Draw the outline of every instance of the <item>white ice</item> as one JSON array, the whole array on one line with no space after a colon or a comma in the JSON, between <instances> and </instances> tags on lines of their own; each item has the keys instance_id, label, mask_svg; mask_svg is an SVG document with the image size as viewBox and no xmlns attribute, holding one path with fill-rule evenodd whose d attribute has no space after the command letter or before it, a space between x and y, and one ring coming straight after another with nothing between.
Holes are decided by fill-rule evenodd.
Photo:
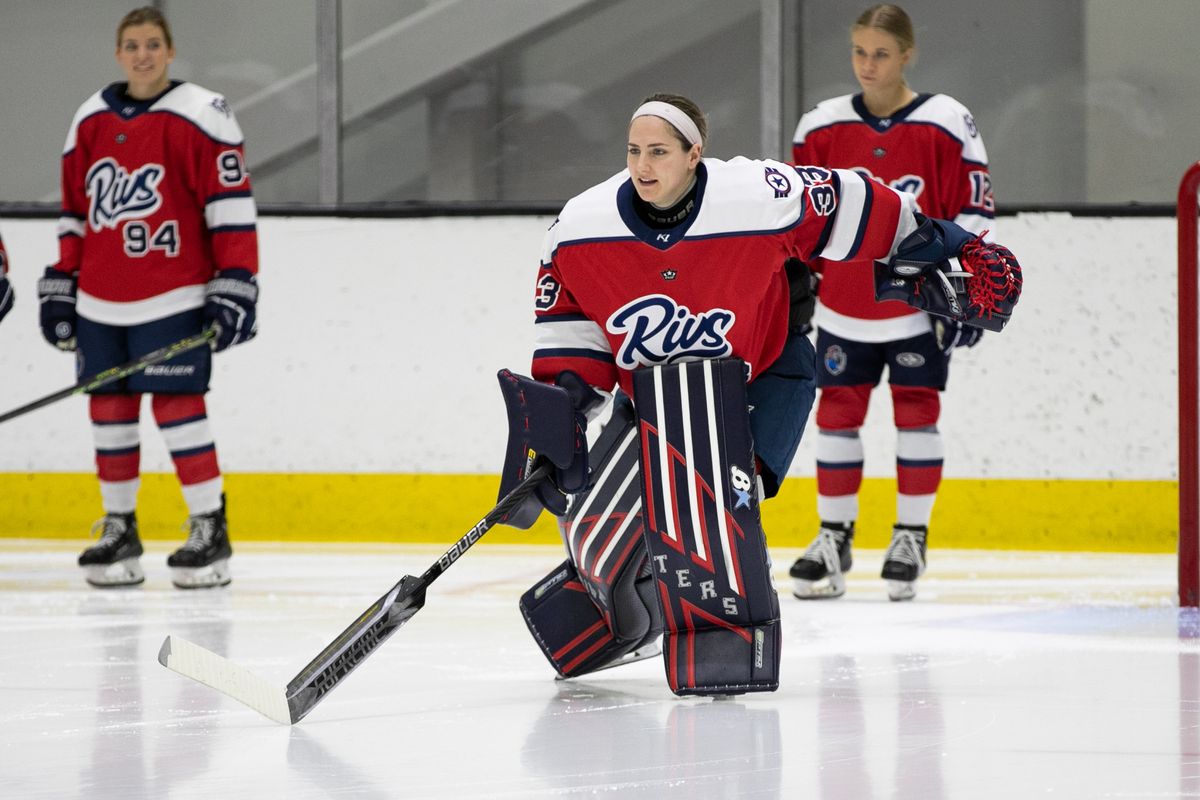
<instances>
[{"instance_id":1,"label":"white ice","mask_svg":"<svg viewBox=\"0 0 1200 800\"><path fill-rule=\"evenodd\" d=\"M527 633L515 604L520 593L563 558L558 549L482 542L430 587L426 606L296 726L283 726L156 663L163 637L175 633L225 656L282 686L402 574L420 574L443 549L430 546L237 545L230 588L187 592L171 589L164 561L168 543L147 544L145 586L122 590L91 590L73 563L81 542L0 540L0 798L690 798L922 798L1155 798L1200 796L1200 655L1194 618L1175 606L1175 561L1171 556L934 551L915 602L889 603L878 575L880 551L858 551L845 598L803 603L791 598L785 571L796 552L773 552L785 628L780 691L722 701L672 696L658 658L603 672L585 680L558 681ZM496 531L489 540L519 541L519 533Z\"/></svg>"}]
</instances>

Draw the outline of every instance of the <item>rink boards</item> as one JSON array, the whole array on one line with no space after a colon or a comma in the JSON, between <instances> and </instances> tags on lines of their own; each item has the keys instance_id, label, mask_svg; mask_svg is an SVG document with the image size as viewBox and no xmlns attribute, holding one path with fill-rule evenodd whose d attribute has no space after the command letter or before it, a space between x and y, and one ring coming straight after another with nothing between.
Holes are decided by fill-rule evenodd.
<instances>
[{"instance_id":1,"label":"rink boards","mask_svg":"<svg viewBox=\"0 0 1200 800\"><path fill-rule=\"evenodd\" d=\"M501 366L527 372L533 339L533 278L548 217L404 219L261 218L262 269L259 338L217 356L208 409L227 486L235 539L443 541L468 528L492 505L504 449L505 417L495 375ZM1018 253L1025 268L1025 292L1008 329L955 354L939 427L945 435L945 482L934 512L932 536L946 546L1165 552L1175 548L1178 462L1176 396L1174 220L1169 218L1080 218L1050 212L997 219L996 237ZM100 513L85 400L76 396L0 426L0 536L82 538ZM61 388L73 380L71 359L43 343L37 324L36 277L57 256L54 220L0 220L10 258L17 305L0 327L0 412ZM865 545L881 546L893 520L895 436L887 392L876 391L863 433L866 456L860 535ZM143 408L139 518L147 538L176 538L185 512L147 402ZM816 530L812 421L780 497L764 506L768 535L781 545L800 545ZM557 533L545 519L534 532L496 531L514 541L555 541Z\"/></svg>"}]
</instances>

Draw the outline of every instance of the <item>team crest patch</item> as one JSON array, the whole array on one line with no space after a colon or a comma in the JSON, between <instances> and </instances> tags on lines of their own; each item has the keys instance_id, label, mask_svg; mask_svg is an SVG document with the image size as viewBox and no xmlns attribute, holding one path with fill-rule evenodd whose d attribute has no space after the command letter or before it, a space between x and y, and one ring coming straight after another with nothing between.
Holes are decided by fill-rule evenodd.
<instances>
[{"instance_id":1,"label":"team crest patch","mask_svg":"<svg viewBox=\"0 0 1200 800\"><path fill-rule=\"evenodd\" d=\"M677 276L678 272L672 269L663 270L660 274L665 280L670 281L674 280Z\"/></svg>"},{"instance_id":2,"label":"team crest patch","mask_svg":"<svg viewBox=\"0 0 1200 800\"><path fill-rule=\"evenodd\" d=\"M835 344L827 348L824 355L823 361L826 371L832 375L840 375L845 371L847 364L847 355L840 345Z\"/></svg>"},{"instance_id":3,"label":"team crest patch","mask_svg":"<svg viewBox=\"0 0 1200 800\"><path fill-rule=\"evenodd\" d=\"M910 368L917 368L922 366L926 363L925 359L921 354L912 352L901 352L896 357L896 361L899 366Z\"/></svg>"},{"instance_id":4,"label":"team crest patch","mask_svg":"<svg viewBox=\"0 0 1200 800\"><path fill-rule=\"evenodd\" d=\"M787 176L778 170L772 167L766 167L764 170L764 179L774 192L774 197L777 199L786 197L790 195L792 188Z\"/></svg>"}]
</instances>

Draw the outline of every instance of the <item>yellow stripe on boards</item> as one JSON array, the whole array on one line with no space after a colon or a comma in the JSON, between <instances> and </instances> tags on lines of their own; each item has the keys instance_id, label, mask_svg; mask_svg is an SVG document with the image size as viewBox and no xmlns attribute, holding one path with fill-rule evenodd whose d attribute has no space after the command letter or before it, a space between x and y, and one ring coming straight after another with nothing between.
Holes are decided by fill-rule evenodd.
<instances>
[{"instance_id":1,"label":"yellow stripe on boards","mask_svg":"<svg viewBox=\"0 0 1200 800\"><path fill-rule=\"evenodd\" d=\"M236 541L425 542L450 544L482 518L496 504L497 475L395 474L233 474L225 475L231 536ZM930 546L951 548L1168 553L1176 550L1178 493L1175 481L987 480L953 479L942 481L930 530ZM0 537L86 539L91 523L102 515L96 477L86 473L0 473ZM763 504L763 524L772 548L803 548L817 531L815 479L788 478L779 496ZM139 495L138 520L144 539L182 539L187 512L174 474L145 474ZM865 548L886 548L895 514L895 480L866 479L862 489L856 543ZM528 532L498 525L485 541L526 544L559 543L561 539L553 519L545 514Z\"/></svg>"}]
</instances>

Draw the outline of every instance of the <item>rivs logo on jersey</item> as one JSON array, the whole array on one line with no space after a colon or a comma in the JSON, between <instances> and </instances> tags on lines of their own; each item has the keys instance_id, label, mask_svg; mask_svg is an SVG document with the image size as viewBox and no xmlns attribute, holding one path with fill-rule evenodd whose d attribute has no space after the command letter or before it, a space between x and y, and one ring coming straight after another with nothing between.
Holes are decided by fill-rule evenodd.
<instances>
[{"instance_id":1,"label":"rivs logo on jersey","mask_svg":"<svg viewBox=\"0 0 1200 800\"><path fill-rule=\"evenodd\" d=\"M86 193L89 198L88 222L93 231L99 231L103 228L114 228L123 220L144 218L154 213L162 204L163 199L158 187L165 173L165 168L161 164L149 163L138 167L132 174L109 156L98 161L89 169L85 179Z\"/></svg>"},{"instance_id":2,"label":"rivs logo on jersey","mask_svg":"<svg viewBox=\"0 0 1200 800\"><path fill-rule=\"evenodd\" d=\"M617 366L625 369L669 363L686 358L715 358L732 354L732 346L727 337L736 320L736 315L728 309L718 308L696 313L665 295L655 294L640 297L626 304L613 313L606 322L607 332L625 337L616 355Z\"/></svg>"}]
</instances>

